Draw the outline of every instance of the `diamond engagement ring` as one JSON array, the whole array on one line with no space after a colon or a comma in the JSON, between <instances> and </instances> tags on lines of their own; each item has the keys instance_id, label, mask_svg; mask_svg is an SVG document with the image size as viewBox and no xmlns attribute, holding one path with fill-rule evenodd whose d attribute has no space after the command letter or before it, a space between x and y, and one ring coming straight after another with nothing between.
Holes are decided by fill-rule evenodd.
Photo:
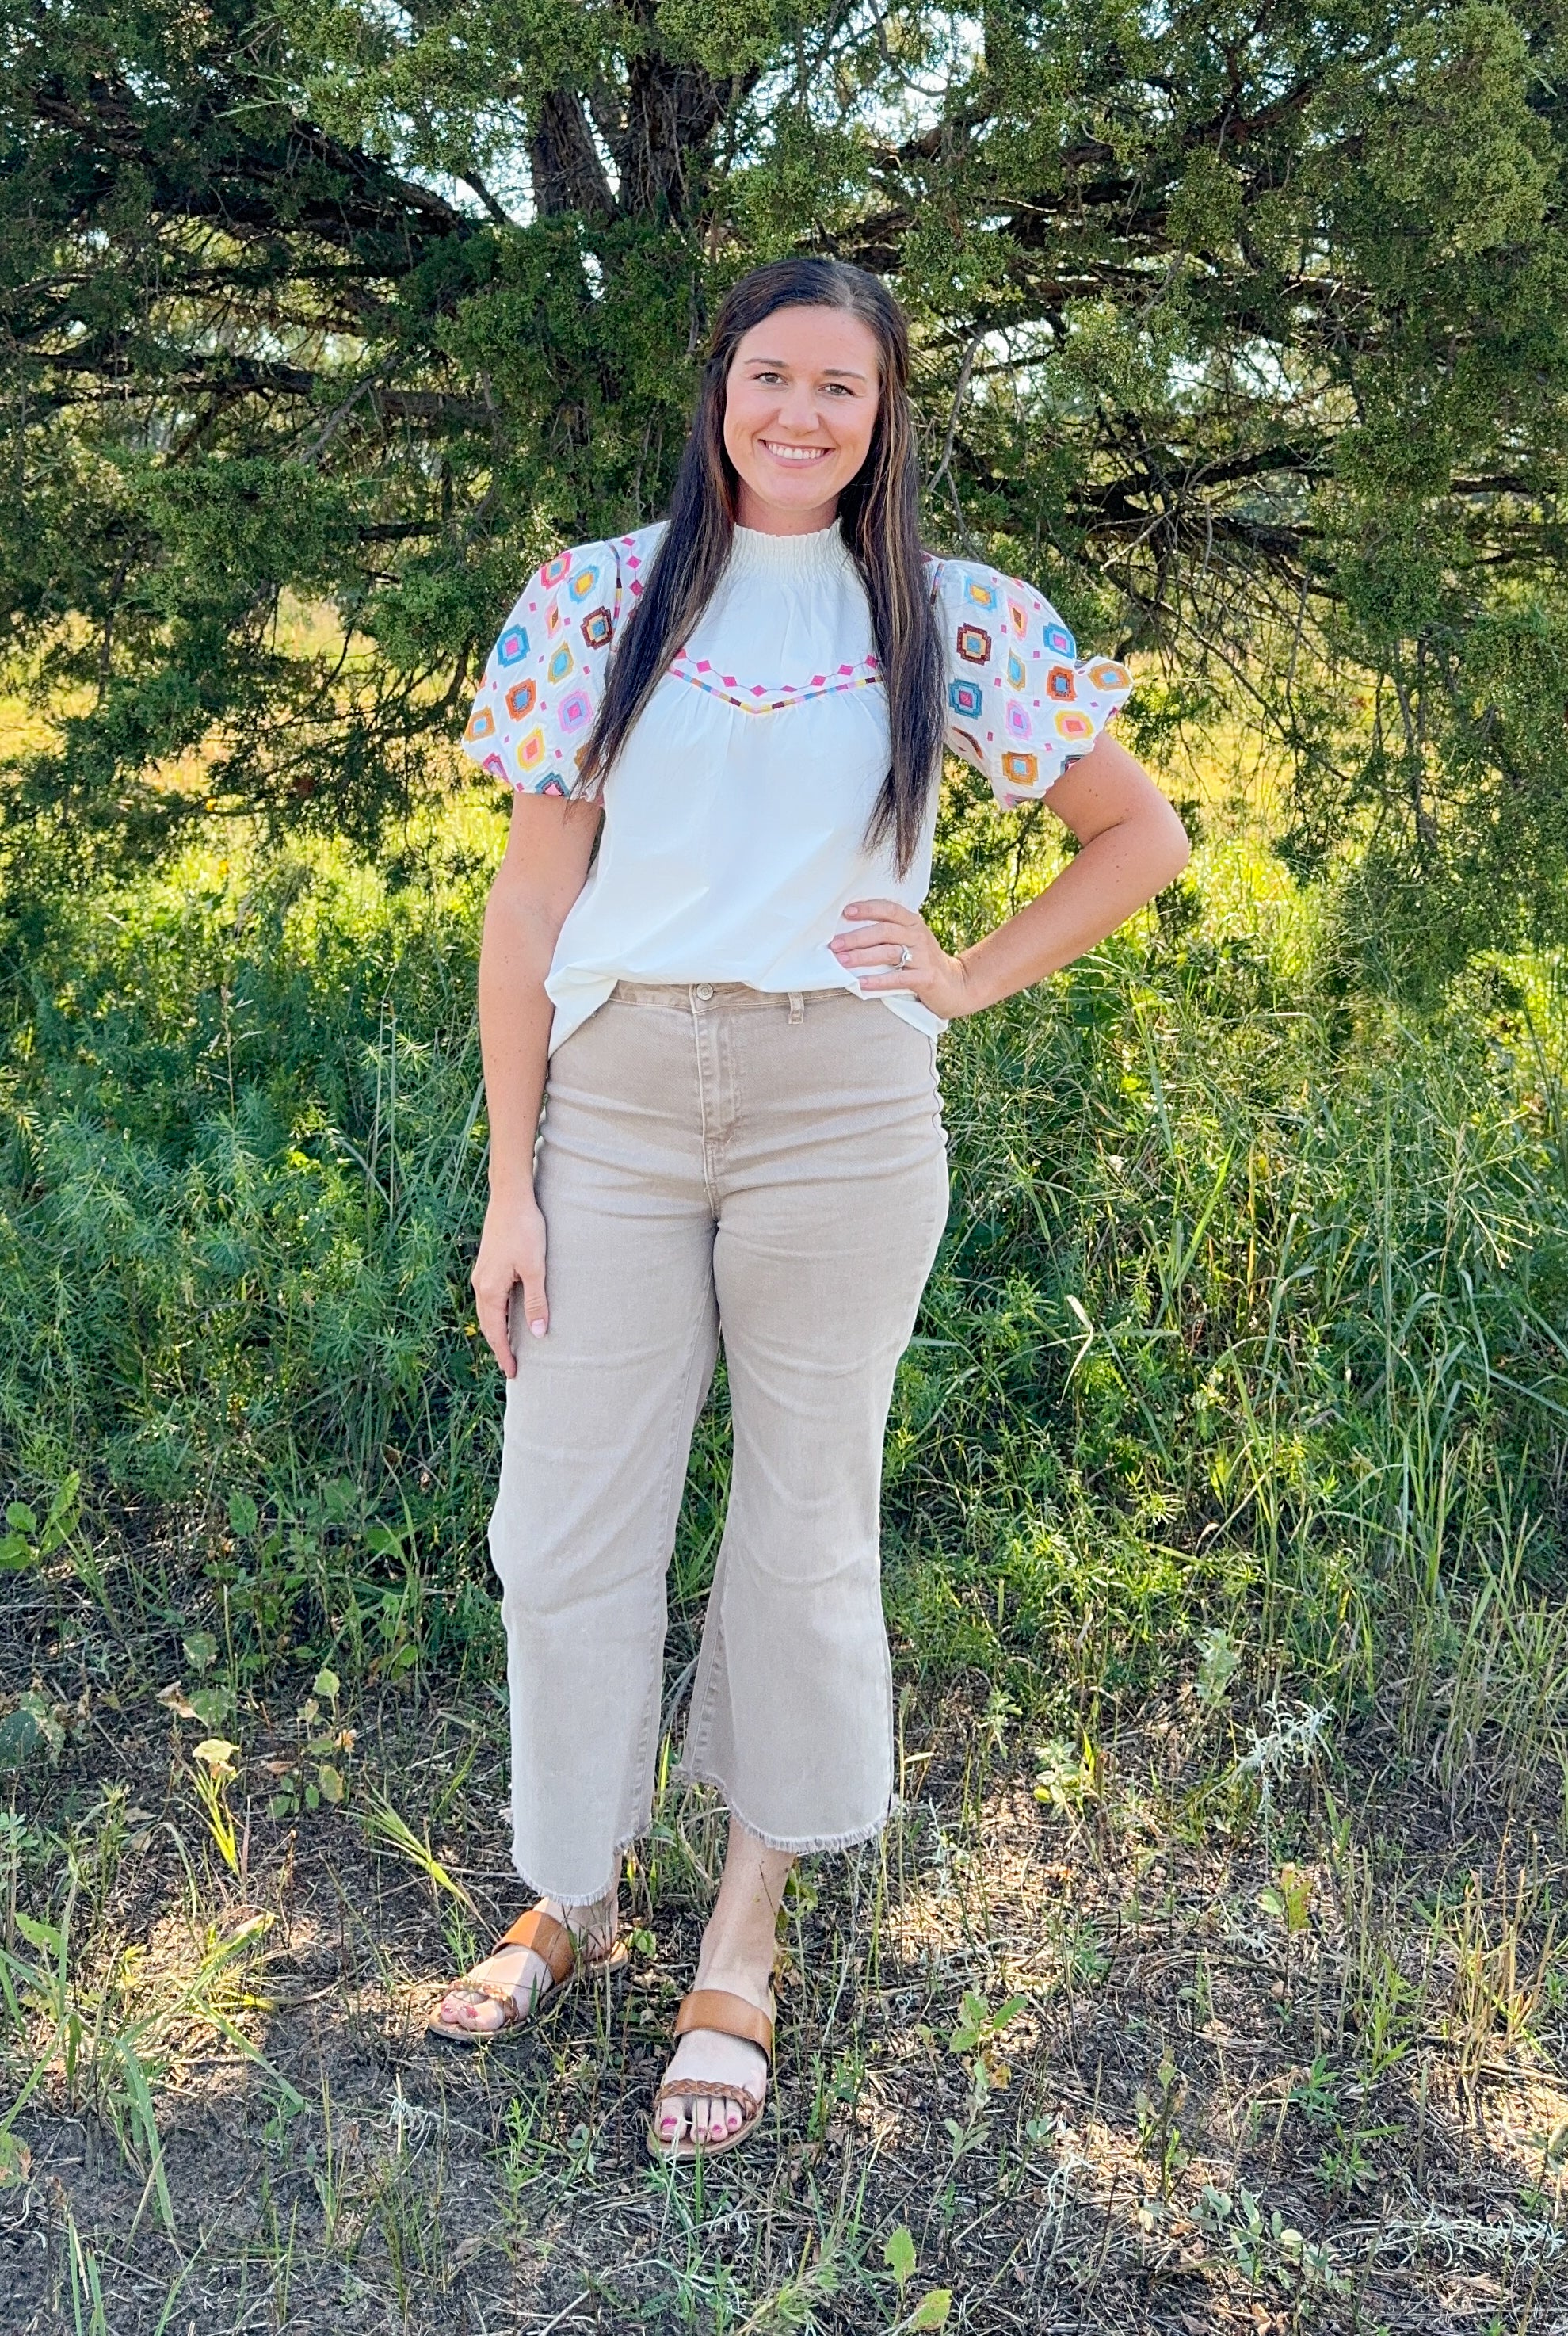
<instances>
[{"instance_id":1,"label":"diamond engagement ring","mask_svg":"<svg viewBox=\"0 0 1568 2336\"><path fill-rule=\"evenodd\" d=\"M906 969L912 961L912 952L908 945L902 945L897 965L899 970Z\"/></svg>"}]
</instances>

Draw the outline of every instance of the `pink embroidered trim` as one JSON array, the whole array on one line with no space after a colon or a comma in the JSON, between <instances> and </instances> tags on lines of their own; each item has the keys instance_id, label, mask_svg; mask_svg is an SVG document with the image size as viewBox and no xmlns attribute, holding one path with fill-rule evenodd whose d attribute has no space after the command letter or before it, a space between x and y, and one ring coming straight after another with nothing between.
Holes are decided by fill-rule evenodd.
<instances>
[{"instance_id":1,"label":"pink embroidered trim","mask_svg":"<svg viewBox=\"0 0 1568 2336\"><path fill-rule=\"evenodd\" d=\"M747 715L766 715L831 695L845 693L881 682L881 674L875 655L814 675L803 683L745 684L735 675L722 673L709 659L693 660L683 647L671 663L670 673L696 687L714 695Z\"/></svg>"}]
</instances>

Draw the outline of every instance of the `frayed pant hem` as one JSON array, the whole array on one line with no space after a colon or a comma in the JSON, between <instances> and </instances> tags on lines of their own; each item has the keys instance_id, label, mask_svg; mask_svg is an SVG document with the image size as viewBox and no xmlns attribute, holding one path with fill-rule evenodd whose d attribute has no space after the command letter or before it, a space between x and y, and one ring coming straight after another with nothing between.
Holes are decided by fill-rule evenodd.
<instances>
[{"instance_id":1,"label":"frayed pant hem","mask_svg":"<svg viewBox=\"0 0 1568 2336\"><path fill-rule=\"evenodd\" d=\"M714 1771L682 1767L676 1780L686 1785L701 1784L719 1792L730 1816L764 1846L779 1853L799 1856L849 1851L881 1836L891 1815L891 1802L873 1821L838 1834L793 1837L772 1834L740 1809L724 1777ZM512 1866L524 1886L565 1906L598 1905L619 1889L622 1862L627 1853L647 1838L652 1828L651 1814L613 1846L611 1876L599 1890L563 1889L541 1876L542 1869L533 1867L514 1841L512 1851Z\"/></svg>"},{"instance_id":2,"label":"frayed pant hem","mask_svg":"<svg viewBox=\"0 0 1568 2336\"><path fill-rule=\"evenodd\" d=\"M540 1878L541 1869L533 1869L514 1839L512 1849L512 1865L521 1881L542 1898L551 1898L563 1906L579 1907L599 1904L620 1888L622 1861L627 1852L647 1837L652 1826L651 1813L634 1830L617 1843L613 1849L610 1879L598 1891L584 1893L576 1889L564 1890Z\"/></svg>"},{"instance_id":3,"label":"frayed pant hem","mask_svg":"<svg viewBox=\"0 0 1568 2336\"><path fill-rule=\"evenodd\" d=\"M873 1822L838 1834L793 1837L774 1835L757 1824L739 1807L724 1776L704 1767L687 1767L683 1763L677 1774L679 1783L708 1785L721 1794L731 1818L768 1849L797 1856L847 1851L876 1839L884 1831L891 1813L891 1801Z\"/></svg>"}]
</instances>

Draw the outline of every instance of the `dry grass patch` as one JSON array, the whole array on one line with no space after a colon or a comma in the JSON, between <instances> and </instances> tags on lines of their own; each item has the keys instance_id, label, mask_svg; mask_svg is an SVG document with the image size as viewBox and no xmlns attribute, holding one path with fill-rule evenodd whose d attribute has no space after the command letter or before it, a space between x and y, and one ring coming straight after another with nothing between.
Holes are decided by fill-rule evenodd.
<instances>
[{"instance_id":1,"label":"dry grass patch","mask_svg":"<svg viewBox=\"0 0 1568 2336\"><path fill-rule=\"evenodd\" d=\"M1560 1807L1547 1801L1490 1831L1477 1807L1456 1835L1431 1793L1328 1730L1265 1809L1237 1750L1273 1724L1266 1712L1222 1727L1189 1698L1104 1734L1065 1793L1063 1754L952 1706L904 1706L905 1800L882 1847L803 1873L780 1928L781 2050L774 2101L754 2148L698 2175L648 2165L642 2127L695 1950L721 1832L711 1806L670 1794L627 1897L638 1942L627 1980L579 1987L511 2042L466 2053L431 2047L422 2020L441 1981L515 1902L502 1849L500 1711L373 1712L346 1803L273 1820L260 1801L278 1750L256 1743L231 1787L244 1863L230 1873L193 1791L176 1723L149 1699L120 1781L88 1777L88 1737L70 1742L39 1806L14 1820L5 2051L15 2111L0 2209L12 2328L151 2336L166 2330L700 2331L1365 2329L1544 2331L1568 2324L1563 1967L1554 1913L1565 1876ZM444 1805L421 1856L375 1817L390 1806L423 1847L420 1803ZM64 1963L43 1938L69 1915Z\"/></svg>"}]
</instances>

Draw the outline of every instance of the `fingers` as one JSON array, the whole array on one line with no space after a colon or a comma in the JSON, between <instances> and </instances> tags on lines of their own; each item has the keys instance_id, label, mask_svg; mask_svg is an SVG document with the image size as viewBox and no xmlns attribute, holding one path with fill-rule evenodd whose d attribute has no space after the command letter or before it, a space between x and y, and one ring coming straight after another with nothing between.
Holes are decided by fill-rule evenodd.
<instances>
[{"instance_id":1,"label":"fingers","mask_svg":"<svg viewBox=\"0 0 1568 2336\"><path fill-rule=\"evenodd\" d=\"M499 1276L487 1270L482 1276L477 1267L472 1280L479 1326L506 1377L516 1376L517 1361L510 1342L512 1293L521 1285L521 1316L531 1338L542 1338L548 1330L549 1313L543 1251L519 1262L502 1283Z\"/></svg>"},{"instance_id":2,"label":"fingers","mask_svg":"<svg viewBox=\"0 0 1568 2336\"><path fill-rule=\"evenodd\" d=\"M492 1283L482 1288L476 1275L472 1283L476 1302L476 1311L480 1329L503 1373L509 1378L515 1376L517 1365L509 1342L508 1318L511 1288L516 1285L509 1281L503 1292Z\"/></svg>"},{"instance_id":3,"label":"fingers","mask_svg":"<svg viewBox=\"0 0 1568 2336\"><path fill-rule=\"evenodd\" d=\"M858 921L873 919L906 929L911 926L923 928L923 920L918 913L897 900L878 899L847 903L843 911L846 918Z\"/></svg>"},{"instance_id":4,"label":"fingers","mask_svg":"<svg viewBox=\"0 0 1568 2336\"><path fill-rule=\"evenodd\" d=\"M547 1334L549 1319L544 1260L541 1253L536 1262L531 1260L522 1270L523 1311L530 1337L541 1338Z\"/></svg>"},{"instance_id":5,"label":"fingers","mask_svg":"<svg viewBox=\"0 0 1568 2336\"><path fill-rule=\"evenodd\" d=\"M858 976L858 986L862 993L881 990L917 991L930 974L930 961L934 946L923 920L912 915L896 921L889 918L868 919L858 930L835 936L829 945L839 965Z\"/></svg>"},{"instance_id":6,"label":"fingers","mask_svg":"<svg viewBox=\"0 0 1568 2336\"><path fill-rule=\"evenodd\" d=\"M837 933L828 944L839 963L847 968L898 966L903 949L910 949L912 957L930 937L923 920L911 915L896 919L880 916L860 923L854 930Z\"/></svg>"},{"instance_id":7,"label":"fingers","mask_svg":"<svg viewBox=\"0 0 1568 2336\"><path fill-rule=\"evenodd\" d=\"M844 966L898 964L903 948L914 946L901 932L870 925L861 932L837 937L830 945L838 961Z\"/></svg>"},{"instance_id":8,"label":"fingers","mask_svg":"<svg viewBox=\"0 0 1568 2336\"><path fill-rule=\"evenodd\" d=\"M548 1329L549 1312L545 1279L547 1239L545 1221L533 1199L498 1204L492 1196L471 1280L480 1327L505 1377L515 1377L518 1363L511 1343L513 1293L521 1289L521 1316L531 1337L542 1337Z\"/></svg>"}]
</instances>

